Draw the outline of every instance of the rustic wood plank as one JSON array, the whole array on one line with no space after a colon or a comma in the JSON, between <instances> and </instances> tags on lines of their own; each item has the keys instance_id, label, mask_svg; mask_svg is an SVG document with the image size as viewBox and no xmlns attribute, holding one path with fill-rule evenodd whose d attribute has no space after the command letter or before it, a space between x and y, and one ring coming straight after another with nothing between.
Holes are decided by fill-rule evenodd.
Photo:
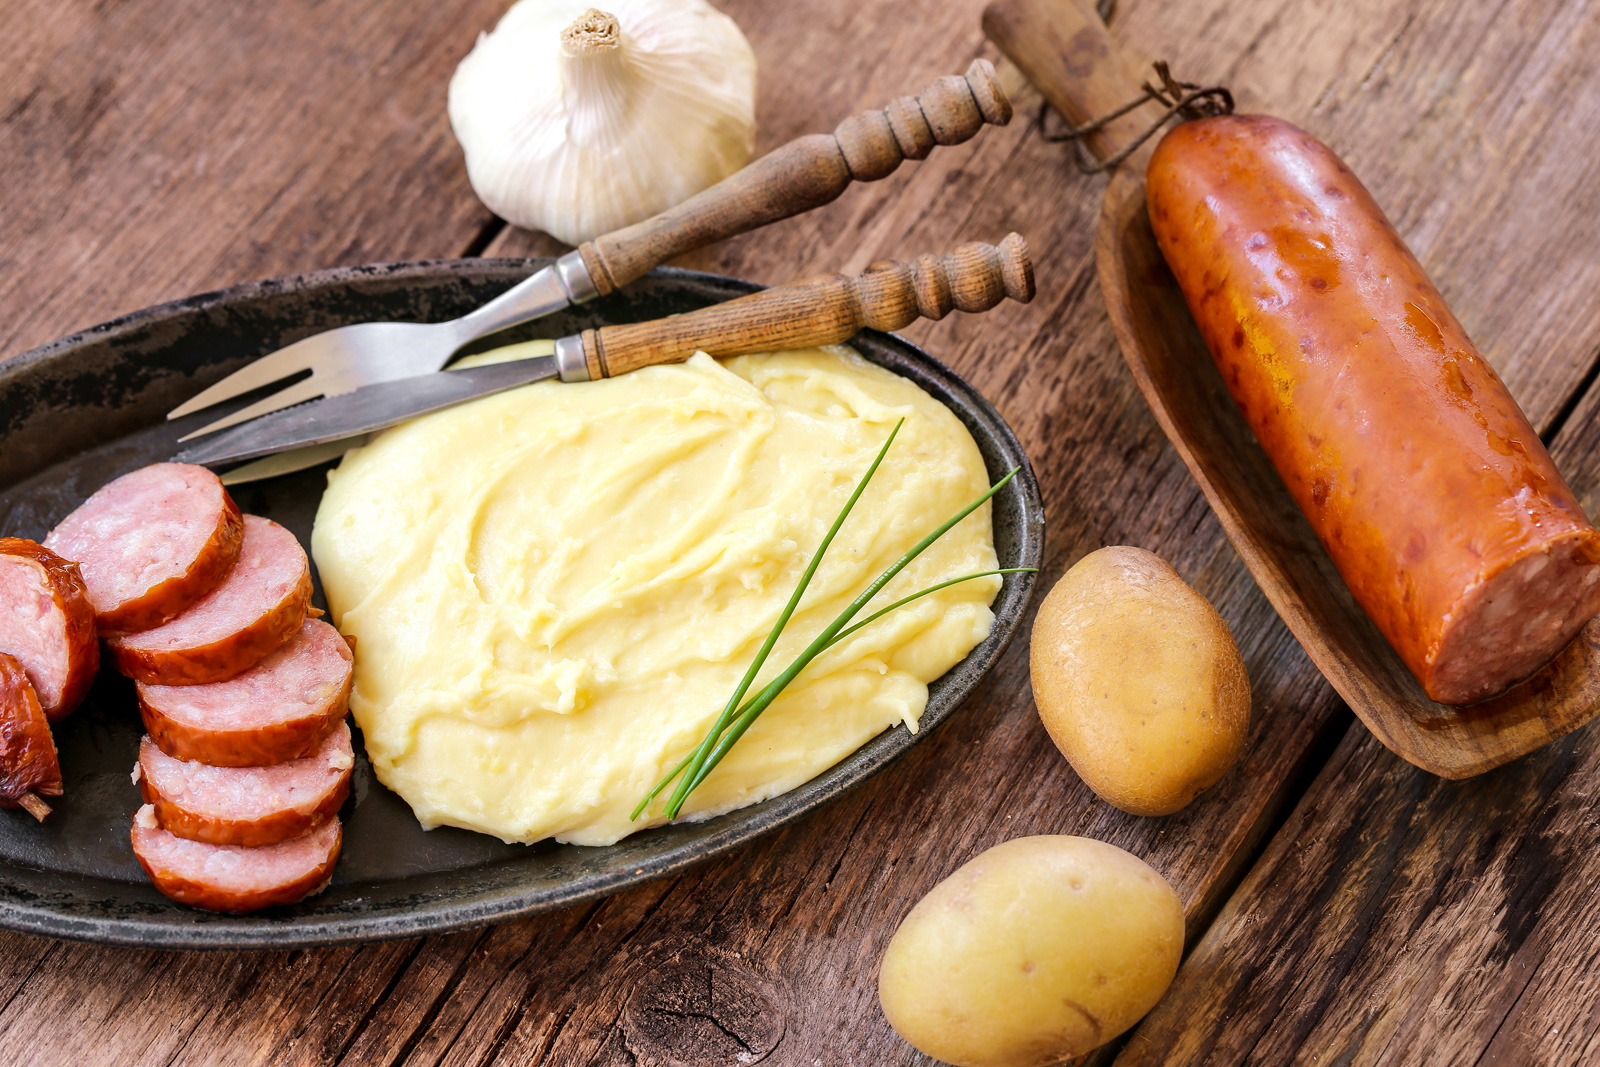
<instances>
[{"instance_id":1,"label":"rustic wood plank","mask_svg":"<svg viewBox=\"0 0 1600 1067\"><path fill-rule=\"evenodd\" d=\"M328 1063L343 1050L370 1011L372 999L414 947L410 941L310 953L288 953L264 965L255 954L238 954L238 965L250 984L228 997L206 996L206 983L198 974L179 994L200 1022L189 1034L180 1053L170 1060L171 1067L208 1067L217 1063L222 1049L232 1063L262 1067ZM195 961L203 969L205 956Z\"/></svg>"},{"instance_id":2,"label":"rustic wood plank","mask_svg":"<svg viewBox=\"0 0 1600 1067\"><path fill-rule=\"evenodd\" d=\"M7 160L6 207L0 219L0 355L10 355L139 307L256 278L350 263L459 254L491 216L472 196L444 110L448 73L504 5L501 0L416 4L385 0L332 4L295 0L269 4L218 4L197 0L105 4L79 0L19 0L7 6L0 48L0 155Z\"/></svg>"},{"instance_id":3,"label":"rustic wood plank","mask_svg":"<svg viewBox=\"0 0 1600 1067\"><path fill-rule=\"evenodd\" d=\"M188 1036L218 998L235 994L257 966L246 957L224 960L212 957L203 977L186 968L183 954L96 949L88 946L62 944L50 956L49 965L40 967L0 1014L0 1062L43 1066L77 1061L91 1063L132 1062L165 1063L180 1052ZM161 999L180 983L198 985L209 994L186 1013L150 1010L151 1001Z\"/></svg>"},{"instance_id":4,"label":"rustic wood plank","mask_svg":"<svg viewBox=\"0 0 1600 1067\"><path fill-rule=\"evenodd\" d=\"M771 282L1023 231L1037 254L1041 295L1032 305L913 326L908 334L973 379L1016 427L1043 479L1051 526L1045 580L1100 543L1136 543L1163 553L1216 604L1235 630L1256 686L1254 734L1246 763L1186 812L1164 820L1134 820L1093 799L1056 753L1031 709L1024 646L1014 647L958 717L872 782L808 820L733 856L589 907L414 945L253 956L133 953L0 937L0 956L40 954L0 1014L0 1062L161 1063L209 1055L214 1062L469 1064L696 1062L675 1040L700 1041L699 1052L756 1055L784 1024L766 1063L832 1063L845 1048L861 1063L925 1062L891 1033L876 1009L875 964L897 920L931 885L980 849L1025 832L1087 833L1144 855L1178 885L1198 934L1318 755L1317 739L1347 718L1248 578L1128 379L1100 308L1090 249L1101 184L1071 172L1067 147L1042 143L1020 121L845 193L835 205L697 255L696 265ZM15 270L0 282L18 347L155 298L300 266L447 253L469 245L483 216L462 191L448 139L318 131L339 109L319 91L301 103L330 109L295 128L272 180L231 190L243 205L211 242L196 242L161 174L120 185L102 172L146 139L190 137L181 109L168 109L171 132L148 119L159 91L106 89L125 127L84 126L85 152L123 146L80 174L48 171L71 187L67 215L44 198L24 202L0 247ZM1458 15L1435 0L1407 27L1378 0L1327 6L1308 0L1123 0L1118 36L1207 73L1235 71L1244 96L1313 126L1353 159L1412 240L1447 240L1434 216L1443 180L1424 153L1372 174L1399 132L1432 145L1484 129L1439 92L1439 74L1468 64L1482 7ZM962 68L979 51L978 1L798 0L784 5L726 2L761 58L760 148L766 149ZM1529 299L1473 302L1497 260L1479 247L1493 242L1529 285L1586 267L1582 211L1557 205L1572 242L1529 254L1495 211L1506 183L1492 168L1463 165L1445 175L1465 253L1452 259L1429 244L1423 258L1536 419L1547 423L1566 396L1541 367L1578 381L1595 333L1580 314L1542 326L1568 309ZM116 25L137 54L249 26L236 55L286 36L312 56L379 7L291 5L163 20L138 3ZM456 47L493 18L464 0L474 14L405 11L407 63L338 83L373 115L390 114L372 99L439 99ZM1520 64L1487 99L1503 111L1570 89L1546 79L1545 58ZM143 249L165 239L178 257L155 281L133 251L63 261L56 250L110 239ZM44 291L67 275L62 263L81 263L101 287L86 305ZM82 80L37 66L0 84L58 84L57 97L79 101ZM312 75L286 60L259 76L267 98ZM1554 187L1577 192L1576 156L1553 154L1541 165ZM548 252L554 242L508 230L488 254ZM147 230L117 216L146 186L158 192ZM58 50L99 30L49 28ZM238 142L229 159L264 166L261 147ZM204 204L216 189L171 177L183 194ZM385 185L379 162L424 170ZM45 152L63 152L60 132L40 119ZM1547 52L1570 67L1574 59L1550 36ZM303 40L279 18L318 27ZM244 1019L258 995L272 1010ZM1024 118L1038 98L1021 91Z\"/></svg>"},{"instance_id":5,"label":"rustic wood plank","mask_svg":"<svg viewBox=\"0 0 1600 1067\"><path fill-rule=\"evenodd\" d=\"M474 930L418 942L405 966L391 980L391 987L381 992L365 991L370 1012L340 1054L305 1063L330 1063L336 1060L355 1064L387 1067L397 1062L409 1049L429 1021L445 992L455 985L464 969L475 964L480 957L480 947L492 931Z\"/></svg>"}]
</instances>

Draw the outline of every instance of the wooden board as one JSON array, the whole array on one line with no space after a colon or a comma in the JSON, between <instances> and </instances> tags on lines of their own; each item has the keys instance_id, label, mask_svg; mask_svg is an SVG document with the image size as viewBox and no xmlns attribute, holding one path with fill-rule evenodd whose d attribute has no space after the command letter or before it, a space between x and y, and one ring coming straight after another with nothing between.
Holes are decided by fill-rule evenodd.
<instances>
[{"instance_id":1,"label":"wooden board","mask_svg":"<svg viewBox=\"0 0 1600 1067\"><path fill-rule=\"evenodd\" d=\"M984 847L1024 833L1087 833L1144 855L1180 888L1197 938L1351 721L1250 581L1126 374L1100 305L1091 250L1102 182L1075 174L1067 146L1042 143L1022 120L847 193L826 209L697 254L691 264L770 282L1024 232L1037 254L1040 295L1032 305L914 325L906 333L975 381L1014 424L1041 474L1050 519L1046 581L1100 543L1134 543L1162 552L1216 604L1235 631L1255 683L1254 734L1246 762L1184 814L1156 821L1130 818L1093 799L1055 752L1031 709L1024 648L1017 645L963 712L900 763L840 803L738 855L588 907L481 931L391 945L263 955L146 953L0 936L0 1062L22 1064L507 1064L927 1062L892 1034L876 1009L875 966L896 920L935 882ZM358 260L450 254L481 246L486 216L468 193L441 111L447 72L502 5L479 2L163 6L142 0L102 9L31 1L0 46L0 144L12 149L8 209L0 218L0 352L12 352L140 304L258 276ZM1409 22L1380 0L1122 0L1115 35L1146 55L1172 55L1183 77L1231 76L1244 100L1313 126L1353 160L1537 422L1552 425L1585 375L1600 332L1582 289L1600 216L1586 198L1594 127L1578 78L1588 56L1575 4L1421 4ZM761 60L759 147L765 149L911 90L984 54L976 1L727 0ZM102 105L116 122L78 122L97 71L114 71ZM194 146L214 135L232 169L194 174ZM490 254L552 250L551 242L505 230ZM1526 170L1490 164L1515 149L1534 153ZM144 169L152 145L188 163ZM1019 92L1019 118L1030 116L1038 97Z\"/></svg>"}]
</instances>

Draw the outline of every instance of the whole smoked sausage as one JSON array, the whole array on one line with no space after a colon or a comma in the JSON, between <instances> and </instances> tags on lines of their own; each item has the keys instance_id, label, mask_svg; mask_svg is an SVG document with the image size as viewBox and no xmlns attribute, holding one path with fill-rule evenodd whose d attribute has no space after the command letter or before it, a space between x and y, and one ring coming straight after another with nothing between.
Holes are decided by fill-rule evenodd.
<instances>
[{"instance_id":1,"label":"whole smoked sausage","mask_svg":"<svg viewBox=\"0 0 1600 1067\"><path fill-rule=\"evenodd\" d=\"M1366 189L1327 147L1288 122L1267 116L1233 115L1182 123L1164 136L1147 170L1148 208L1155 235L1235 401L1359 603L1434 700L1459 706L1491 697L1540 669L1600 610L1600 540L1530 424Z\"/></svg>"}]
</instances>

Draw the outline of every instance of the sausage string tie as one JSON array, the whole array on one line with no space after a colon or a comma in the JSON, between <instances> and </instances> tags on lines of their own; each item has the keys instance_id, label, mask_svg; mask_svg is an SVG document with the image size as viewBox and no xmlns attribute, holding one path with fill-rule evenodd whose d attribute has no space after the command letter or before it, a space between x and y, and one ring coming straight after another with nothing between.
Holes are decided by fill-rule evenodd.
<instances>
[{"instance_id":1,"label":"sausage string tie","mask_svg":"<svg viewBox=\"0 0 1600 1067\"><path fill-rule=\"evenodd\" d=\"M1043 139L1049 142L1074 141L1077 149L1076 162L1079 171L1086 174L1098 173L1115 168L1174 118L1187 120L1233 113L1234 101L1230 90L1224 86L1203 87L1197 84L1180 81L1173 77L1166 61L1156 61L1153 66L1160 84L1142 83L1140 96L1119 108L1080 126L1053 131L1046 128L1046 119L1051 110L1048 101L1042 102L1035 123ZM1084 146L1083 138L1151 101L1163 105L1164 113L1137 138L1103 161L1096 161Z\"/></svg>"}]
</instances>

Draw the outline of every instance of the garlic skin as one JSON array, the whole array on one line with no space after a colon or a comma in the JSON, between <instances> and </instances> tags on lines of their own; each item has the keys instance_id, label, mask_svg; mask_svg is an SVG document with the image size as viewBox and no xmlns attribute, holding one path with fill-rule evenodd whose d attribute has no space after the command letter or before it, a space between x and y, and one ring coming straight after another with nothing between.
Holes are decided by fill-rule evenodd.
<instances>
[{"instance_id":1,"label":"garlic skin","mask_svg":"<svg viewBox=\"0 0 1600 1067\"><path fill-rule=\"evenodd\" d=\"M465 154L469 180L488 208L517 226L543 230L574 245L647 218L686 199L746 165L753 151L756 60L737 24L702 0L607 0L607 13L590 8L586 0L519 0L459 65L449 85L449 119Z\"/></svg>"}]
</instances>

